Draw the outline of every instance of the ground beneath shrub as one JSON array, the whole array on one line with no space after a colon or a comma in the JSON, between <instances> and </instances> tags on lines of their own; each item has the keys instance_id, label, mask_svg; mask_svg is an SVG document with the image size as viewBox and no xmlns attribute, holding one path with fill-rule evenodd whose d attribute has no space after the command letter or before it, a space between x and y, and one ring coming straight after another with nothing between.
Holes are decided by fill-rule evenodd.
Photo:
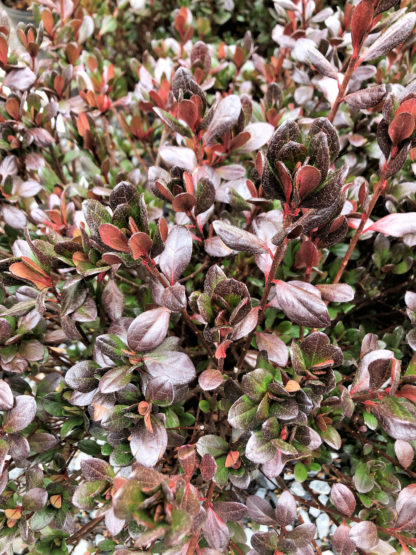
<instances>
[{"instance_id":1,"label":"ground beneath shrub","mask_svg":"<svg viewBox=\"0 0 416 555\"><path fill-rule=\"evenodd\" d=\"M26 10L30 8L32 2L29 0L2 0L2 1L7 7L12 8L18 10Z\"/></svg>"}]
</instances>

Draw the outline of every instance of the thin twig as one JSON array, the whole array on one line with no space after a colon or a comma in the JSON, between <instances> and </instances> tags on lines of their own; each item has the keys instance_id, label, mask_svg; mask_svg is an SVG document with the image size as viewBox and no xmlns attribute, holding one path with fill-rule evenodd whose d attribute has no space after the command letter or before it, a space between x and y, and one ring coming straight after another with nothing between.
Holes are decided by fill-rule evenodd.
<instances>
[{"instance_id":1,"label":"thin twig","mask_svg":"<svg viewBox=\"0 0 416 555\"><path fill-rule=\"evenodd\" d=\"M104 519L105 515L100 515L102 516L97 517L83 526L74 534L68 539L67 538L66 543L75 543L89 533L94 528Z\"/></svg>"},{"instance_id":2,"label":"thin twig","mask_svg":"<svg viewBox=\"0 0 416 555\"><path fill-rule=\"evenodd\" d=\"M376 185L374 191L370 204L368 208L362 215L361 219L360 224L350 242L350 244L333 281L334 284L338 283L344 272L354 249L375 206L380 195L386 187L387 181L384 177L384 170L381 175L379 180Z\"/></svg>"}]
</instances>

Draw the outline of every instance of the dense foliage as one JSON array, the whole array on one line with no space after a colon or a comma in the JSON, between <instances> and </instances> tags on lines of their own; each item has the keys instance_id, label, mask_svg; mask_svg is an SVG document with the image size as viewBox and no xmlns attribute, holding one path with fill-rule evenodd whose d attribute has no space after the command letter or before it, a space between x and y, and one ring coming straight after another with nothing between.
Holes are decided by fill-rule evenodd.
<instances>
[{"instance_id":1,"label":"dense foliage","mask_svg":"<svg viewBox=\"0 0 416 555\"><path fill-rule=\"evenodd\" d=\"M346 3L305 0L194 2L170 11L162 1L100 2L93 0L40 0L34 7L35 24L18 25L19 47L12 47L13 32L4 13L0 17L0 156L1 201L0 270L0 552L64 555L86 537L90 553L260 554L367 553L383 555L416 552L416 287L415 283L416 207L416 9L412 1L374 0ZM305 508L328 516L333 525L330 539L318 537ZM259 496L259 480L267 483L273 496ZM330 484L330 496L319 495L318 480Z\"/></svg>"}]
</instances>

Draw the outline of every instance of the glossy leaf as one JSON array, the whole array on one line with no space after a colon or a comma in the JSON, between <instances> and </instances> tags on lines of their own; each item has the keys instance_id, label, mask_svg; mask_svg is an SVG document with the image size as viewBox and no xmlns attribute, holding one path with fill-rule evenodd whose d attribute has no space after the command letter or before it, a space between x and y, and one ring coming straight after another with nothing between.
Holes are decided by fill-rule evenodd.
<instances>
[{"instance_id":1,"label":"glossy leaf","mask_svg":"<svg viewBox=\"0 0 416 555\"><path fill-rule=\"evenodd\" d=\"M337 483L332 485L331 492L331 500L334 505L339 511L348 516L351 516L354 512L356 506L356 502L353 494L348 487L341 483Z\"/></svg>"},{"instance_id":2,"label":"glossy leaf","mask_svg":"<svg viewBox=\"0 0 416 555\"><path fill-rule=\"evenodd\" d=\"M216 140L222 138L226 133L230 131L237 122L241 111L241 105L240 98L236 95L229 95L221 100L215 110L211 121L207 129L206 136L206 142L208 145L212 143Z\"/></svg>"},{"instance_id":3,"label":"glossy leaf","mask_svg":"<svg viewBox=\"0 0 416 555\"><path fill-rule=\"evenodd\" d=\"M369 47L362 57L362 61L368 61L376 59L390 51L391 51L398 45L404 42L411 33L416 23L416 14L412 12L403 15L392 25Z\"/></svg>"},{"instance_id":4,"label":"glossy leaf","mask_svg":"<svg viewBox=\"0 0 416 555\"><path fill-rule=\"evenodd\" d=\"M165 428L158 418L154 417L151 417L151 424L154 432L150 432L142 422L133 430L130 443L132 453L138 463L150 468L155 466L157 462L162 458L167 446L167 433Z\"/></svg>"},{"instance_id":5,"label":"glossy leaf","mask_svg":"<svg viewBox=\"0 0 416 555\"><path fill-rule=\"evenodd\" d=\"M304 289L299 286L299 282L284 282L280 280L276 280L275 295L279 305L288 318L293 322L297 324L313 327L327 327L330 323L330 318L325 304L319 296Z\"/></svg>"},{"instance_id":6,"label":"glossy leaf","mask_svg":"<svg viewBox=\"0 0 416 555\"><path fill-rule=\"evenodd\" d=\"M12 391L10 387L6 381L0 379L0 410L4 411L9 410L13 407L14 403L14 399Z\"/></svg>"},{"instance_id":7,"label":"glossy leaf","mask_svg":"<svg viewBox=\"0 0 416 555\"><path fill-rule=\"evenodd\" d=\"M189 264L192 254L192 239L189 232L185 227L177 226L170 231L165 244L165 247L159 259L159 264L162 271L168 279L171 285L175 283Z\"/></svg>"},{"instance_id":8,"label":"glossy leaf","mask_svg":"<svg viewBox=\"0 0 416 555\"><path fill-rule=\"evenodd\" d=\"M36 414L36 402L34 398L27 395L20 395L15 398L15 403L13 408L5 413L5 417L3 425L4 431L8 433L15 433L25 429L34 419Z\"/></svg>"},{"instance_id":9,"label":"glossy leaf","mask_svg":"<svg viewBox=\"0 0 416 555\"><path fill-rule=\"evenodd\" d=\"M252 254L259 254L267 252L267 246L253 234L242 229L238 228L220 220L216 220L213 224L214 230L224 243L231 249L235 250L248 252Z\"/></svg>"},{"instance_id":10,"label":"glossy leaf","mask_svg":"<svg viewBox=\"0 0 416 555\"><path fill-rule=\"evenodd\" d=\"M149 351L156 348L162 343L166 336L169 324L170 316L170 310L163 308L157 308L143 313L136 317L130 325L127 334L127 340L130 348L136 351Z\"/></svg>"}]
</instances>

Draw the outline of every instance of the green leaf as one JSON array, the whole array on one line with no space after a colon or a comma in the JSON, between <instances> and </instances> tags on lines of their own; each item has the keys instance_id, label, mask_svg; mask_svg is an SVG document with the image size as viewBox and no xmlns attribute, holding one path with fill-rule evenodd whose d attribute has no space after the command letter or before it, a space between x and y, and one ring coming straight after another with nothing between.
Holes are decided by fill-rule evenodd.
<instances>
[{"instance_id":1,"label":"green leaf","mask_svg":"<svg viewBox=\"0 0 416 555\"><path fill-rule=\"evenodd\" d=\"M198 441L196 445L198 453L201 457L208 453L215 458L225 454L230 450L227 442L222 438L215 435L209 434L201 437Z\"/></svg>"},{"instance_id":2,"label":"green leaf","mask_svg":"<svg viewBox=\"0 0 416 555\"><path fill-rule=\"evenodd\" d=\"M95 499L108 485L107 480L96 480L83 483L77 487L72 498L72 503L77 507L81 509L88 510L92 510L95 506Z\"/></svg>"},{"instance_id":3,"label":"green leaf","mask_svg":"<svg viewBox=\"0 0 416 555\"><path fill-rule=\"evenodd\" d=\"M51 523L55 516L55 511L50 507L46 507L42 509L35 512L30 519L29 523L31 530L36 531L42 530L46 527Z\"/></svg>"},{"instance_id":4,"label":"green leaf","mask_svg":"<svg viewBox=\"0 0 416 555\"><path fill-rule=\"evenodd\" d=\"M81 417L71 417L65 421L62 426L60 430L60 434L61 438L64 438L68 436L74 429L75 428L83 425L85 420Z\"/></svg>"},{"instance_id":5,"label":"green leaf","mask_svg":"<svg viewBox=\"0 0 416 555\"><path fill-rule=\"evenodd\" d=\"M302 482L306 480L308 476L308 471L305 465L304 464L299 462L294 467L294 473L295 477L298 482Z\"/></svg>"},{"instance_id":6,"label":"green leaf","mask_svg":"<svg viewBox=\"0 0 416 555\"><path fill-rule=\"evenodd\" d=\"M358 492L363 493L367 493L373 489L375 483L373 478L369 475L366 463L360 462L357 467L353 478L354 484Z\"/></svg>"},{"instance_id":7,"label":"green leaf","mask_svg":"<svg viewBox=\"0 0 416 555\"><path fill-rule=\"evenodd\" d=\"M342 441L341 437L338 432L335 428L331 426L327 426L326 430L320 434L323 440L331 447L336 450L337 450L341 447L342 443Z\"/></svg>"},{"instance_id":8,"label":"green leaf","mask_svg":"<svg viewBox=\"0 0 416 555\"><path fill-rule=\"evenodd\" d=\"M106 209L103 204L96 200L92 199L87 200L83 201L82 205L84 216L92 235L94 236L98 236L98 231L101 224L106 223L111 223L111 217L109 213Z\"/></svg>"},{"instance_id":9,"label":"green leaf","mask_svg":"<svg viewBox=\"0 0 416 555\"><path fill-rule=\"evenodd\" d=\"M133 478L126 481L122 487L118 490L113 499L113 506L115 515L121 519L130 520L133 516L138 508L144 500L139 481Z\"/></svg>"},{"instance_id":10,"label":"green leaf","mask_svg":"<svg viewBox=\"0 0 416 555\"><path fill-rule=\"evenodd\" d=\"M87 439L78 442L78 449L83 452L89 455L94 456L98 456L101 452L100 446L93 440Z\"/></svg>"},{"instance_id":11,"label":"green leaf","mask_svg":"<svg viewBox=\"0 0 416 555\"><path fill-rule=\"evenodd\" d=\"M378 427L378 422L374 415L366 411L363 411L363 415L364 421L366 425L369 429L374 430Z\"/></svg>"},{"instance_id":12,"label":"green leaf","mask_svg":"<svg viewBox=\"0 0 416 555\"><path fill-rule=\"evenodd\" d=\"M256 416L258 405L252 401L245 395L237 400L231 407L228 414L228 421L232 427L242 430L254 430L258 425L258 420Z\"/></svg>"}]
</instances>

